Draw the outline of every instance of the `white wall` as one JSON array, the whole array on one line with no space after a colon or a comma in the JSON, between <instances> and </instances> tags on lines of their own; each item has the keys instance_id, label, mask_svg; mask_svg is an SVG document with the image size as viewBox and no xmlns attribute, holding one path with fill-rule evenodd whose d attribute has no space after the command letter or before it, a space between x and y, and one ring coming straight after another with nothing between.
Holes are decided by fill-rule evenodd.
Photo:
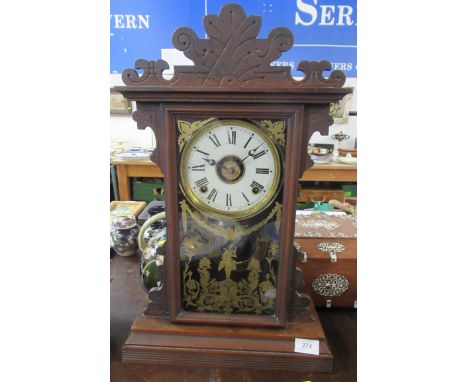
<instances>
[{"instance_id":1,"label":"white wall","mask_svg":"<svg viewBox=\"0 0 468 382\"><path fill-rule=\"evenodd\" d=\"M149 127L144 130L137 130L136 123L131 117L131 115L117 115L113 114L110 118L110 132L111 144L120 140L127 141L125 146L140 146L144 148L154 147L156 142L153 133ZM357 133L357 117L349 116L347 124L335 124L329 127L329 136L321 136L316 132L312 137L309 143L326 143L337 144L338 142L330 137L341 131L351 137L341 143L341 148L354 148L354 144ZM189 64L192 62L184 57L182 52L173 49L162 49L162 59L166 59L171 65L184 65ZM346 87L354 87L350 111L357 111L357 78L348 78L345 84ZM110 86L124 86L120 74L110 74ZM133 110L135 110L135 103L133 103Z\"/></svg>"}]
</instances>

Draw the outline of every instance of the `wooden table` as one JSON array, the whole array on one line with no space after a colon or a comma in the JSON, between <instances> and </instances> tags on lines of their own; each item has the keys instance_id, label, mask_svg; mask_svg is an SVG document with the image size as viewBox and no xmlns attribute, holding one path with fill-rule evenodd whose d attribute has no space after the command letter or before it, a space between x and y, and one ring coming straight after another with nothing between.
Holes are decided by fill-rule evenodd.
<instances>
[{"instance_id":1,"label":"wooden table","mask_svg":"<svg viewBox=\"0 0 468 382\"><path fill-rule=\"evenodd\" d=\"M318 314L334 357L334 365L332 373L326 374L299 372L237 369L204 368L198 367L177 367L169 365L162 366L139 364L128 364L122 362L122 346L129 334L131 325L137 313L146 302L146 295L139 283L139 265L137 256L124 257L114 256L110 268L112 280L110 287L110 382L179 382L183 381L192 382L207 382L211 381L222 382L263 382L267 381L282 382L297 382L309 380L315 382L355 382L357 377L356 373L357 353L356 345L357 313L355 309L320 309Z\"/></svg>"},{"instance_id":2,"label":"wooden table","mask_svg":"<svg viewBox=\"0 0 468 382\"><path fill-rule=\"evenodd\" d=\"M119 200L131 200L131 194L130 177L136 177L164 178L164 176L159 166L155 164L148 159L142 160L112 160L111 164L115 165L117 171ZM332 164L316 165L306 170L300 181L321 181L344 182L357 182L357 166L337 163Z\"/></svg>"}]
</instances>

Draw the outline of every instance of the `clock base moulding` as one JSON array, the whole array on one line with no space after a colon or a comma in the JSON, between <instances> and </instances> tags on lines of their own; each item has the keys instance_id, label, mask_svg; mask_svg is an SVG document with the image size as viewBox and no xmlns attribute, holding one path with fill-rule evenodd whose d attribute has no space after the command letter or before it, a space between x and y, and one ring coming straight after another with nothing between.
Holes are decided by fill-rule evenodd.
<instances>
[{"instance_id":1,"label":"clock base moulding","mask_svg":"<svg viewBox=\"0 0 468 382\"><path fill-rule=\"evenodd\" d=\"M190 325L172 324L168 317L152 317L139 313L133 323L130 334L122 349L122 357L124 362L133 363L207 367L221 367L278 370L310 372L332 372L333 357L326 339L315 308L312 303L310 307L314 321L294 319L289 322L287 327L283 329L226 327L222 326ZM314 355L294 352L296 338L319 340L319 355Z\"/></svg>"}]
</instances>

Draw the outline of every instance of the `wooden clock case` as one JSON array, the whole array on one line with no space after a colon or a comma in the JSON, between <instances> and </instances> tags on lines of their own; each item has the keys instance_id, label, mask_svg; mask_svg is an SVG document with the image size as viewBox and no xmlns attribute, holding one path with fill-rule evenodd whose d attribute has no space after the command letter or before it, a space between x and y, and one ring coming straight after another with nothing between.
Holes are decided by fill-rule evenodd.
<instances>
[{"instance_id":1,"label":"wooden clock case","mask_svg":"<svg viewBox=\"0 0 468 382\"><path fill-rule=\"evenodd\" d=\"M353 89L342 87L346 76L340 71L332 71L326 79L322 72L332 69L328 61L314 62L302 61L297 68L304 73L304 78L298 81L293 79L289 67L276 67L269 64L294 45L292 33L287 28L274 28L265 39L256 39L262 22L260 17L246 15L240 5L228 4L221 9L219 16L209 15L204 17L204 26L209 38L200 40L190 28L180 28L174 32L172 44L194 62L194 66L175 66L172 79L165 79L162 72L170 68L165 61L138 60L135 65L136 69L126 69L121 76L127 86L114 88L130 100L136 101L137 109L132 115L139 129L152 128L156 137L157 146L150 159L159 165L165 176L167 231L167 252L161 277L164 288L150 291L148 307L135 319L130 335L123 349L123 361L150 363L170 363L184 365L262 368L316 371L330 371L332 364L332 356L316 313L309 296L296 292L303 284L300 268L295 267L297 254L293 246L298 179L311 164L307 151L309 139L316 130L327 135L330 122L329 113L330 103L336 102ZM182 309L179 262L179 234L178 175L176 124L178 118L192 118L205 119L209 117L243 119L283 119L287 126L285 143L283 194L280 230L278 276L275 311L272 315L253 315L189 312ZM294 338L316 339L320 341L320 355L294 353Z\"/></svg>"}]
</instances>

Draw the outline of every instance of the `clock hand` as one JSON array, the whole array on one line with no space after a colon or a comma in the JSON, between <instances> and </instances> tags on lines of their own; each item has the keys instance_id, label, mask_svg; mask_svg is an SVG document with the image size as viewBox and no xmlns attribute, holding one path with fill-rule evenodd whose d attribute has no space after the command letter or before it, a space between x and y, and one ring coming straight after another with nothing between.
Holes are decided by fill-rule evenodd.
<instances>
[{"instance_id":1,"label":"clock hand","mask_svg":"<svg viewBox=\"0 0 468 382\"><path fill-rule=\"evenodd\" d=\"M204 160L207 162L208 162L208 164L212 166L216 165L216 161L212 159L202 158Z\"/></svg>"},{"instance_id":2,"label":"clock hand","mask_svg":"<svg viewBox=\"0 0 468 382\"><path fill-rule=\"evenodd\" d=\"M266 142L264 142L262 143L254 149L252 149L248 151L248 155L244 158L241 161L241 163L250 156L253 156L259 147L260 147Z\"/></svg>"}]
</instances>

